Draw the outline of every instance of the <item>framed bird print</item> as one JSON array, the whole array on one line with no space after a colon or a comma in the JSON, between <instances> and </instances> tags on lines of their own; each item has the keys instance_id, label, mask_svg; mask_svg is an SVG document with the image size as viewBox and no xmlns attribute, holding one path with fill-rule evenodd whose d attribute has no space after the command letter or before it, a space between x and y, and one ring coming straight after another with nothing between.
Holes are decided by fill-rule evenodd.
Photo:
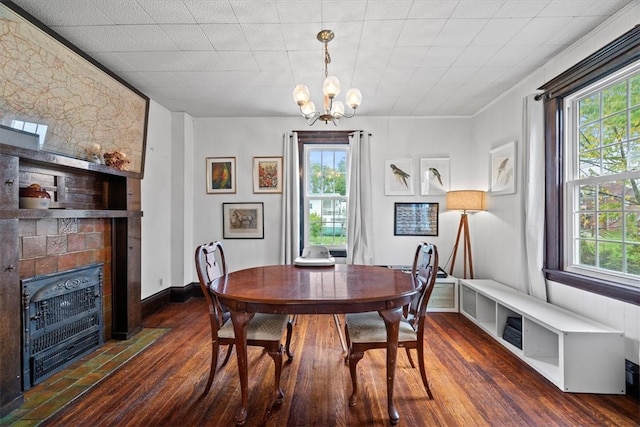
<instances>
[{"instance_id":1,"label":"framed bird print","mask_svg":"<svg viewBox=\"0 0 640 427\"><path fill-rule=\"evenodd\" d=\"M232 193L236 193L236 161L235 157L211 157L206 159L206 186L208 194Z\"/></svg>"},{"instance_id":2,"label":"framed bird print","mask_svg":"<svg viewBox=\"0 0 640 427\"><path fill-rule=\"evenodd\" d=\"M414 163L413 159L398 159L396 160L385 160L385 170L384 174L385 180L385 195L392 196L414 195L414 183L415 179L414 174Z\"/></svg>"},{"instance_id":3,"label":"framed bird print","mask_svg":"<svg viewBox=\"0 0 640 427\"><path fill-rule=\"evenodd\" d=\"M512 194L516 192L516 141L512 141L503 145L497 147L490 150L490 192L495 195Z\"/></svg>"},{"instance_id":4,"label":"framed bird print","mask_svg":"<svg viewBox=\"0 0 640 427\"><path fill-rule=\"evenodd\" d=\"M444 195L449 191L450 185L450 158L424 158L420 160L420 195Z\"/></svg>"}]
</instances>

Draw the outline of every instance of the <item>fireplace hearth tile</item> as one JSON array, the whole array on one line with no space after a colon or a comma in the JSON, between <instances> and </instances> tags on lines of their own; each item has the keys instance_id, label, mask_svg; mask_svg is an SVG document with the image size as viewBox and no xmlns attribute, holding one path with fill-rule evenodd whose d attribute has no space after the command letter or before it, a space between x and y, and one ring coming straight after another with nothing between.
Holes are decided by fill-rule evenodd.
<instances>
[{"instance_id":1,"label":"fireplace hearth tile","mask_svg":"<svg viewBox=\"0 0 640 427\"><path fill-rule=\"evenodd\" d=\"M119 369L131 359L143 351L168 332L169 328L144 328L138 333L127 341L113 340L108 341L102 346L41 383L34 386L24 394L25 400L21 406L4 417L0 419L0 425L9 427L36 426L40 424L107 377L113 372ZM82 371L87 373L77 378L71 377Z\"/></svg>"}]
</instances>

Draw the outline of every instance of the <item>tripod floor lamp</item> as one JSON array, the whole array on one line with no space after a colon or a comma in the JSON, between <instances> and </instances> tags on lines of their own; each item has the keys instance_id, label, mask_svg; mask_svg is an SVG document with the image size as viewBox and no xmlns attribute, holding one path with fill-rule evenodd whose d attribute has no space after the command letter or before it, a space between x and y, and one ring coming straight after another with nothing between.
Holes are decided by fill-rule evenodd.
<instances>
[{"instance_id":1,"label":"tripod floor lamp","mask_svg":"<svg viewBox=\"0 0 640 427\"><path fill-rule=\"evenodd\" d=\"M462 190L458 191L451 191L447 193L446 200L446 206L447 210L462 210L459 226L453 252L451 265L449 274L453 274L459 242L462 234L463 242L463 278L467 279L467 265L469 268L470 278L474 279L473 265L467 211L477 211L484 210L485 192L472 190Z\"/></svg>"}]
</instances>

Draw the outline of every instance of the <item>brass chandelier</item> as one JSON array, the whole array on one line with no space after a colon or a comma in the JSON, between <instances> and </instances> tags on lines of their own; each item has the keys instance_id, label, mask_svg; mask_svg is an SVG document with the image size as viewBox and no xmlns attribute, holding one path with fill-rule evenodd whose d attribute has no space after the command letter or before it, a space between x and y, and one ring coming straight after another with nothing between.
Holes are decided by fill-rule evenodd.
<instances>
[{"instance_id":1,"label":"brass chandelier","mask_svg":"<svg viewBox=\"0 0 640 427\"><path fill-rule=\"evenodd\" d=\"M328 76L328 65L331 61L328 49L328 44L334 37L333 31L329 30L322 30L317 34L317 38L324 46L324 76L325 78L323 86L324 100L324 108L323 112L317 111L315 105L310 99L309 89L304 85L300 84L296 85L293 94L294 100L300 108L300 112L305 118L309 126L313 125L318 119L324 121L326 125L330 121L337 125L340 118L344 117L349 118L355 116L356 110L361 103L362 97L361 91L353 87L347 92L345 101L347 105L352 110L350 114L345 114L345 107L343 103L333 99L340 93L340 83L336 76Z\"/></svg>"}]
</instances>

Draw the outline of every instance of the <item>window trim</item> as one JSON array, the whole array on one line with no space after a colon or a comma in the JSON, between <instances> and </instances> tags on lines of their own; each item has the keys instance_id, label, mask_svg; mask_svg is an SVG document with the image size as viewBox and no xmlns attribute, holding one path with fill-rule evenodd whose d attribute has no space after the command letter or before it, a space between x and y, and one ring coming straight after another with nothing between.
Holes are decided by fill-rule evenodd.
<instances>
[{"instance_id":1,"label":"window trim","mask_svg":"<svg viewBox=\"0 0 640 427\"><path fill-rule=\"evenodd\" d=\"M564 119L565 98L573 93L606 77L637 61L640 61L640 24L618 38L540 87L543 93L536 98L544 100L545 144L545 239L543 271L547 279L552 281L640 306L640 288L634 286L579 274L565 270L565 221L564 190L563 183L565 174L564 157L566 140L564 136L567 124Z\"/></svg>"},{"instance_id":2,"label":"window trim","mask_svg":"<svg viewBox=\"0 0 640 427\"><path fill-rule=\"evenodd\" d=\"M299 173L300 203L299 202L300 234L300 251L303 247L305 238L304 211L305 202L304 197L306 193L302 190L306 184L304 180L304 172L305 164L304 149L305 145L317 144L324 145L349 144L349 136L356 131L351 130L344 131L295 131L298 135L298 143ZM347 254L347 249L339 249L331 248L330 252L332 256L337 257L346 258Z\"/></svg>"}]
</instances>

